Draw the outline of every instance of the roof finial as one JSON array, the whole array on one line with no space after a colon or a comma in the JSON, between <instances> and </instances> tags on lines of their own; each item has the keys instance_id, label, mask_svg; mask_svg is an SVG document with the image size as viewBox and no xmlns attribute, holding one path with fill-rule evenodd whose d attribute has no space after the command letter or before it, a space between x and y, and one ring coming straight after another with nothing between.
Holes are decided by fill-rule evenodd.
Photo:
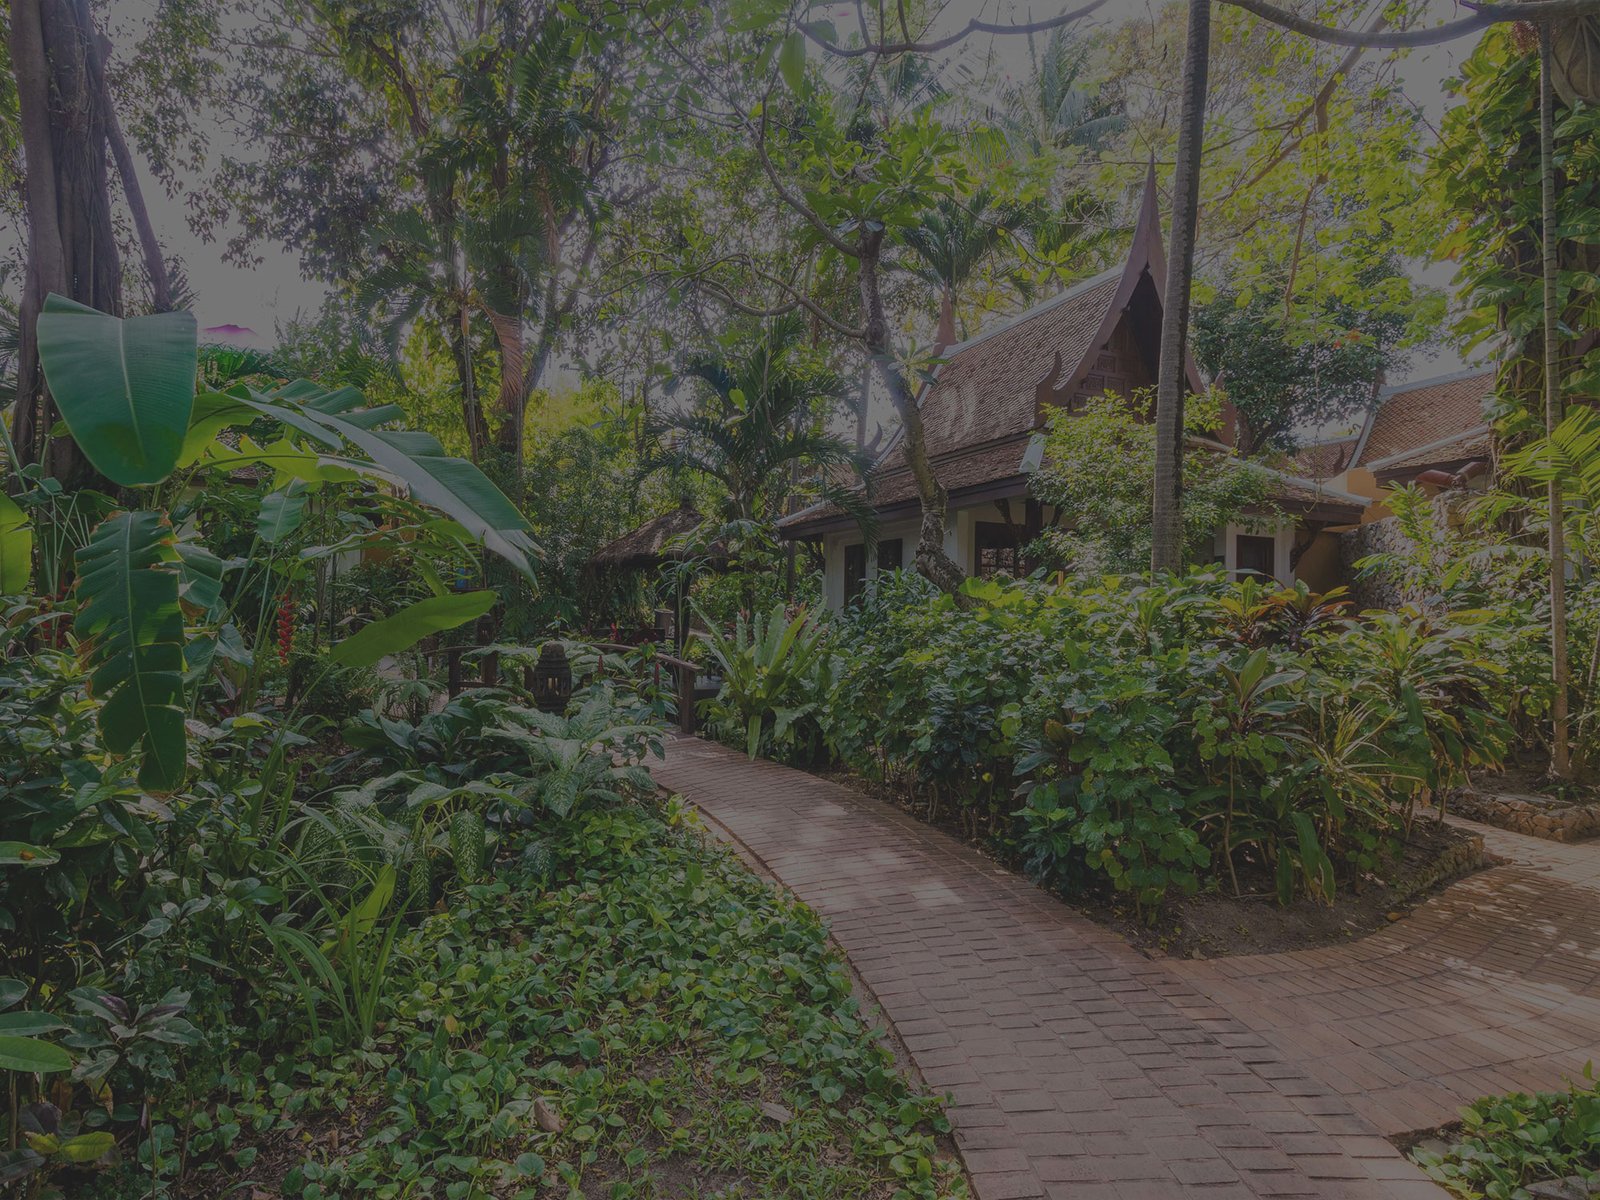
<instances>
[{"instance_id":1,"label":"roof finial","mask_svg":"<svg viewBox=\"0 0 1600 1200\"><path fill-rule=\"evenodd\" d=\"M1153 152L1148 161L1144 187L1129 253L1129 266L1135 269L1149 268L1158 287L1164 286L1166 263L1161 227L1159 188Z\"/></svg>"}]
</instances>

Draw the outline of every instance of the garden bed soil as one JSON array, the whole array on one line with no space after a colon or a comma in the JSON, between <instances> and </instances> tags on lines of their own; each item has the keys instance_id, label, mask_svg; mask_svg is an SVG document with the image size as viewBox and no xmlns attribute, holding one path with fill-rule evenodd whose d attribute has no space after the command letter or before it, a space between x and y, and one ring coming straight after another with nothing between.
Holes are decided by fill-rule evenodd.
<instances>
[{"instance_id":1,"label":"garden bed soil","mask_svg":"<svg viewBox=\"0 0 1600 1200\"><path fill-rule=\"evenodd\" d=\"M1420 818L1387 882L1368 877L1357 886L1341 885L1330 906L1303 898L1286 907L1278 905L1271 879L1241 872L1242 898L1224 890L1174 898L1164 905L1154 926L1141 923L1124 897L1075 905L1088 916L1118 930L1134 945L1149 954L1195 958L1292 951L1344 943L1385 927L1451 883L1488 865L1482 838L1466 829Z\"/></svg>"},{"instance_id":2,"label":"garden bed soil","mask_svg":"<svg viewBox=\"0 0 1600 1200\"><path fill-rule=\"evenodd\" d=\"M1169 898L1153 926L1141 922L1129 897L1119 894L1064 897L1062 902L1122 934L1135 947L1152 956L1206 958L1300 950L1345 943L1385 927L1451 883L1492 864L1479 834L1420 815L1388 881L1368 878L1353 886L1342 882L1331 906L1302 899L1286 907L1278 905L1272 875L1239 862L1242 897L1221 890ZM877 784L851 772L818 770L818 776L875 796L926 822L927 806L920 798ZM990 845L972 839L946 809L930 824L1000 862Z\"/></svg>"}]
</instances>

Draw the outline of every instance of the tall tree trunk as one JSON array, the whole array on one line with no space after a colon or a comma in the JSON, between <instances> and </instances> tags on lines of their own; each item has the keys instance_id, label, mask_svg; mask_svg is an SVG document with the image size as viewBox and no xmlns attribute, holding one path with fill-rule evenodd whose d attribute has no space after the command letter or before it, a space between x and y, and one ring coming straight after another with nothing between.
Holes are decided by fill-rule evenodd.
<instances>
[{"instance_id":1,"label":"tall tree trunk","mask_svg":"<svg viewBox=\"0 0 1600 1200\"><path fill-rule=\"evenodd\" d=\"M507 314L490 310L488 314L495 333L500 359L500 377L497 406L500 423L497 438L497 446L505 456L511 469L519 475L524 460L525 422L524 384L525 360L525 346L520 314Z\"/></svg>"},{"instance_id":2,"label":"tall tree trunk","mask_svg":"<svg viewBox=\"0 0 1600 1200\"><path fill-rule=\"evenodd\" d=\"M70 437L45 442L56 417L38 357L36 322L46 296L51 290L115 315L121 315L120 269L113 230L106 163L107 114L94 46L95 35L88 0L15 0L11 12L11 54L17 86L26 174L25 202L30 233L28 264L20 310L21 338L13 438L23 464L43 460L46 471L70 488L98 482L98 476Z\"/></svg>"},{"instance_id":3,"label":"tall tree trunk","mask_svg":"<svg viewBox=\"0 0 1600 1200\"><path fill-rule=\"evenodd\" d=\"M1210 0L1190 0L1174 180L1168 269L1164 297L1156 407L1156 440L1152 519L1152 571L1177 571L1182 568L1184 551L1181 506L1181 484L1186 378L1186 356L1207 87L1210 32Z\"/></svg>"},{"instance_id":4,"label":"tall tree trunk","mask_svg":"<svg viewBox=\"0 0 1600 1200\"><path fill-rule=\"evenodd\" d=\"M20 305L20 337L17 398L11 432L21 466L38 461L40 427L49 425L48 400L37 352L35 324L46 293L66 293L66 263L58 214L55 157L49 117L50 78L39 0L16 0L11 10L9 50L18 94L21 137L25 163L24 198L30 231L24 287Z\"/></svg>"},{"instance_id":5,"label":"tall tree trunk","mask_svg":"<svg viewBox=\"0 0 1600 1200\"><path fill-rule=\"evenodd\" d=\"M110 41L102 34L92 39L93 69L99 83L99 98L104 116L108 147L115 162L128 208L134 222L147 275L150 283L153 308L158 312L170 312L173 306L170 274L145 201L132 154L122 132L113 104L106 72L110 48Z\"/></svg>"},{"instance_id":6,"label":"tall tree trunk","mask_svg":"<svg viewBox=\"0 0 1600 1200\"><path fill-rule=\"evenodd\" d=\"M1539 24L1540 85L1541 254L1543 279L1543 377L1546 432L1551 433L1562 419L1559 337L1558 239L1556 220L1556 187L1554 109L1555 97L1552 75L1551 29L1549 22ZM1568 731L1568 667L1563 486L1554 474L1548 484L1548 543L1550 578L1553 701L1552 706L1552 772L1563 779L1572 775Z\"/></svg>"},{"instance_id":7,"label":"tall tree trunk","mask_svg":"<svg viewBox=\"0 0 1600 1200\"><path fill-rule=\"evenodd\" d=\"M470 457L474 463L480 463L489 443L486 421L477 389L474 365L472 361L468 313L463 303L455 302L446 314L447 336L456 370L464 427L468 440Z\"/></svg>"},{"instance_id":8,"label":"tall tree trunk","mask_svg":"<svg viewBox=\"0 0 1600 1200\"><path fill-rule=\"evenodd\" d=\"M859 396L855 408L855 437L857 450L865 450L873 363L870 353L862 367Z\"/></svg>"},{"instance_id":9,"label":"tall tree trunk","mask_svg":"<svg viewBox=\"0 0 1600 1200\"><path fill-rule=\"evenodd\" d=\"M858 258L859 280L865 318L865 345L888 388L900 421L908 466L915 482L921 507L921 524L915 558L916 569L942 590L955 595L966 574L944 551L948 497L931 467L919 405L889 347L888 325L879 284L879 263L882 247L882 231L861 234Z\"/></svg>"}]
</instances>

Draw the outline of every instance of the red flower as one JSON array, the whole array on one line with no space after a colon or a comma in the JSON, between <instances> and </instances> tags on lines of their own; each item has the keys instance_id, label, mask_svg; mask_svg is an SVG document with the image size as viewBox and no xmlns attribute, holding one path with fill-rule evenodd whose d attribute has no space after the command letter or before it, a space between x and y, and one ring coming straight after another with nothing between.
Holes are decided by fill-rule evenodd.
<instances>
[{"instance_id":1,"label":"red flower","mask_svg":"<svg viewBox=\"0 0 1600 1200\"><path fill-rule=\"evenodd\" d=\"M292 651L294 626L295 607L291 591L286 590L280 599L277 614L278 651L281 662L287 662Z\"/></svg>"}]
</instances>

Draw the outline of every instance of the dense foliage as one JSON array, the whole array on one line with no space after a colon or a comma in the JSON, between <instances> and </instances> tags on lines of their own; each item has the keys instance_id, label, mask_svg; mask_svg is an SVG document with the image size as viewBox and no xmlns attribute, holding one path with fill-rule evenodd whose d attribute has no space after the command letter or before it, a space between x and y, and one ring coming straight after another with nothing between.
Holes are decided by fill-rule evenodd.
<instances>
[{"instance_id":1,"label":"dense foliage","mask_svg":"<svg viewBox=\"0 0 1600 1200\"><path fill-rule=\"evenodd\" d=\"M797 1195L956 1194L962 1183L934 1154L935 1106L911 1095L863 1021L820 927L661 810L645 761L659 755L666 702L647 672L603 674L597 654L572 646L576 692L541 710L516 680L539 648L497 644L508 681L447 698L423 644L489 617L496 593L462 586L485 570L482 547L525 574L537 552L523 517L474 465L447 455L431 436L392 429L398 409L366 406L359 391L271 381L197 393L193 319L182 313L130 323L75 307L40 325L47 367L73 437L118 486L116 496L67 491L35 469L0 515L0 572L11 589L48 577L54 593L0 598L0 1069L6 1084L0 1183L38 1197L199 1195L267 1178L290 1196L441 1194L464 1199L606 1185L612 1195L652 1195L666 1176L732 1177Z\"/></svg>"},{"instance_id":2,"label":"dense foliage","mask_svg":"<svg viewBox=\"0 0 1600 1200\"><path fill-rule=\"evenodd\" d=\"M1600 1090L1591 1071L1564 1091L1487 1097L1463 1110L1461 1126L1452 1145L1443 1153L1420 1151L1413 1155L1428 1173L1453 1194L1466 1200L1529 1200L1532 1185L1576 1178L1587 1183L1592 1192L1594 1181L1600 1178Z\"/></svg>"},{"instance_id":3,"label":"dense foliage","mask_svg":"<svg viewBox=\"0 0 1600 1200\"><path fill-rule=\"evenodd\" d=\"M1139 571L1148 568L1151 541L1150 512L1152 501L1155 453L1154 425L1141 417L1150 410L1151 398L1145 394L1129 398L1108 395L1087 400L1078 410L1053 413L1046 435L1043 460L1029 482L1030 494L1071 519L1045 532L1034 552L1047 565L1079 571ZM1214 559L1216 530L1238 520L1270 522L1276 511L1267 499L1268 477L1241 459L1198 445L1183 461L1183 525L1188 561L1205 563ZM1185 414L1192 436L1215 435L1220 418L1219 405L1214 398L1189 404Z\"/></svg>"},{"instance_id":4,"label":"dense foliage","mask_svg":"<svg viewBox=\"0 0 1600 1200\"><path fill-rule=\"evenodd\" d=\"M890 576L827 630L836 659L808 680L787 669L726 690L712 712L737 708L757 748L755 712L762 709L776 731L815 714L826 749L844 765L922 803L930 819L956 821L969 836L990 836L1038 879L1072 893L1105 882L1151 914L1168 894L1212 886L1264 889L1284 903L1303 895L1328 902L1343 881L1380 870L1423 804L1443 805L1471 768L1500 762L1520 714L1501 651L1514 631L1487 613L1378 612L1355 616L1339 596L1198 576L1150 583L1111 577L967 585L968 605L931 595L915 577ZM772 752L809 751L803 740L772 738ZM753 655L737 678L761 673Z\"/></svg>"},{"instance_id":5,"label":"dense foliage","mask_svg":"<svg viewBox=\"0 0 1600 1200\"><path fill-rule=\"evenodd\" d=\"M1393 304L1356 308L1330 295L1315 298L1321 309L1311 318L1296 313L1279 286L1244 290L1225 288L1195 311L1193 351L1197 362L1226 396L1240 417L1240 451L1250 454L1294 450L1306 430L1342 431L1358 423L1386 379L1397 379L1409 360L1403 344L1410 333L1406 300L1410 285L1395 264L1375 257L1376 265L1362 282L1375 300L1384 283L1396 294Z\"/></svg>"}]
</instances>

